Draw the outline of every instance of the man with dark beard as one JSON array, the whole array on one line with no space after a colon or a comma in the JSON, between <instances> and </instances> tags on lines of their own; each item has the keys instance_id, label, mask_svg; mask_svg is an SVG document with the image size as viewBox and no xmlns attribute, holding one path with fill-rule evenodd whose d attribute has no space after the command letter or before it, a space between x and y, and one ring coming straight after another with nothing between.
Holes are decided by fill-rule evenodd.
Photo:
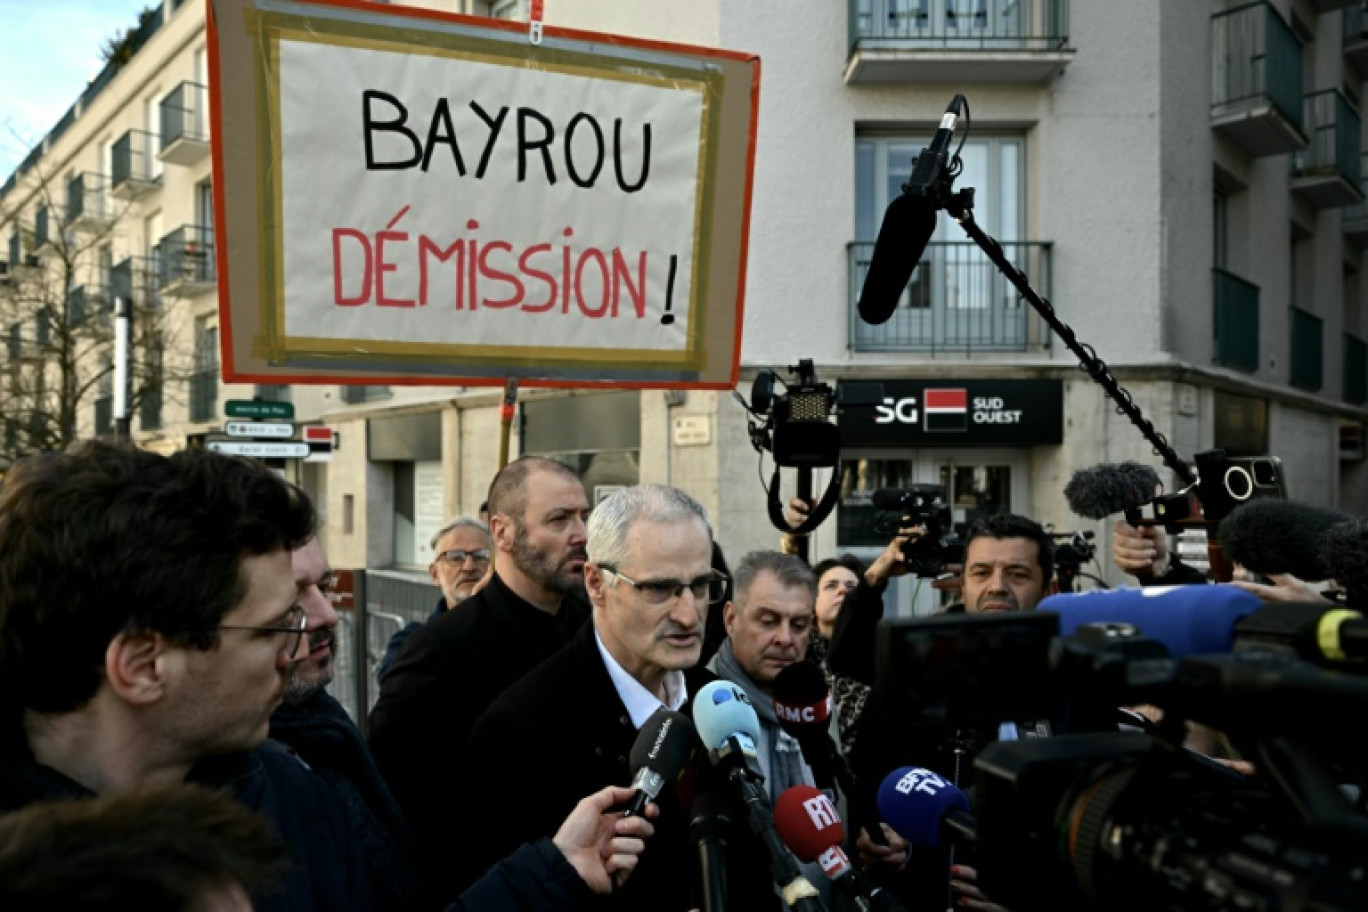
<instances>
[{"instance_id":1,"label":"man with dark beard","mask_svg":"<svg viewBox=\"0 0 1368 912\"><path fill-rule=\"evenodd\" d=\"M469 809L470 791L481 787L467 778L468 737L476 719L505 689L571 640L591 612L583 589L588 501L576 475L562 463L526 456L509 464L495 477L489 493L490 529L494 544L494 573L488 585L454 612L446 612L417 631L389 671L370 719L369 737L372 753L417 837L420 864L436 898L450 897L459 883L467 830L461 823Z\"/></svg>"},{"instance_id":2,"label":"man with dark beard","mask_svg":"<svg viewBox=\"0 0 1368 912\"><path fill-rule=\"evenodd\" d=\"M294 750L326 783L337 798L347 822L352 843L360 848L368 863L381 909L411 909L419 898L419 884L414 859L414 841L397 804L370 755L360 731L337 700L324 690L334 674L337 615L328 596L335 578L316 536L291 553L291 563L297 589L297 603L306 611L309 651L293 667L286 686L284 702L271 716L270 737Z\"/></svg>"}]
</instances>

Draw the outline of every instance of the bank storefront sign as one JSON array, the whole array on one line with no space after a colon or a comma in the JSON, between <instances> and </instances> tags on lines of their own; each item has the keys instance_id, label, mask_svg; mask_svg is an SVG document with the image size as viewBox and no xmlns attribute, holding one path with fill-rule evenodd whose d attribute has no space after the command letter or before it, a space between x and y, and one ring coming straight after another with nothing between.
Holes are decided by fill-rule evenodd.
<instances>
[{"instance_id":1,"label":"bank storefront sign","mask_svg":"<svg viewBox=\"0 0 1368 912\"><path fill-rule=\"evenodd\" d=\"M845 409L838 419L843 447L1048 445L1063 443L1063 388L1061 380L884 380L882 400L876 406Z\"/></svg>"}]
</instances>

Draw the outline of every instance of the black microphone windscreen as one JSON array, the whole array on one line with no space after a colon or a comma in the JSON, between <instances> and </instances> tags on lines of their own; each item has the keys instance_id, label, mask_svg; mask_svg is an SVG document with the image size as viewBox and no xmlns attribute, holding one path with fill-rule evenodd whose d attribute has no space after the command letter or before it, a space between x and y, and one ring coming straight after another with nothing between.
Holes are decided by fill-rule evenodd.
<instances>
[{"instance_id":1,"label":"black microphone windscreen","mask_svg":"<svg viewBox=\"0 0 1368 912\"><path fill-rule=\"evenodd\" d=\"M696 741L696 732L690 719L682 713L672 711L661 707L642 726L632 747L629 759L631 769L634 773L647 766L667 781L677 778L691 757Z\"/></svg>"},{"instance_id":2,"label":"black microphone windscreen","mask_svg":"<svg viewBox=\"0 0 1368 912\"><path fill-rule=\"evenodd\" d=\"M829 687L824 673L817 665L807 661L799 661L785 667L773 678L772 691L774 699L790 705L810 705L826 700L829 696Z\"/></svg>"},{"instance_id":3,"label":"black microphone windscreen","mask_svg":"<svg viewBox=\"0 0 1368 912\"><path fill-rule=\"evenodd\" d=\"M872 325L882 324L891 318L902 295L936 228L936 208L926 197L903 194L893 200L886 209L858 302L858 312L863 321Z\"/></svg>"},{"instance_id":4,"label":"black microphone windscreen","mask_svg":"<svg viewBox=\"0 0 1368 912\"><path fill-rule=\"evenodd\" d=\"M1245 503L1234 510L1221 521L1217 537L1226 558L1255 573L1266 575L1289 573L1305 581L1318 581L1332 577L1323 553L1325 535L1333 528L1355 517L1337 510L1312 506L1278 498L1259 498Z\"/></svg>"},{"instance_id":5,"label":"black microphone windscreen","mask_svg":"<svg viewBox=\"0 0 1368 912\"><path fill-rule=\"evenodd\" d=\"M1125 462L1117 464L1103 464L1075 472L1063 491L1071 510L1076 514L1085 518L1097 520L1139 508L1153 499L1160 484L1159 476L1153 468L1136 462Z\"/></svg>"},{"instance_id":6,"label":"black microphone windscreen","mask_svg":"<svg viewBox=\"0 0 1368 912\"><path fill-rule=\"evenodd\" d=\"M1328 574L1345 591L1348 607L1363 611L1368 610L1368 519L1352 519L1334 526L1325 534L1322 552Z\"/></svg>"}]
</instances>

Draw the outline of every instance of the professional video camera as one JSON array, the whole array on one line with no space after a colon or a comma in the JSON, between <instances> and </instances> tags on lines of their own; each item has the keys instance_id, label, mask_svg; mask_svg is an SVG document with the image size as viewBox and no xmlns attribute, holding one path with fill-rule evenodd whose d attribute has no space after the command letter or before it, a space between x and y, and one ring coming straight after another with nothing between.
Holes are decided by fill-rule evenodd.
<instances>
[{"instance_id":1,"label":"professional video camera","mask_svg":"<svg viewBox=\"0 0 1368 912\"><path fill-rule=\"evenodd\" d=\"M910 743L938 728L995 726L1006 719L1051 718L1060 736L991 743L975 758L975 862L984 893L1012 910L1368 909L1368 819L1362 807L1368 763L1348 742L1344 726L1357 724L1368 702L1368 667L1348 657L1368 653L1368 622L1324 605L1236 605L1234 589L1215 612L1233 620L1225 634L1231 653L1178 657L1125 622L1085 623L1093 609L940 619L887 621L880 632L878 691L898 707ZM1220 729L1256 770L1248 777L1180 746L1186 720ZM1162 724L1147 733L1115 730L1116 706L1154 704L1165 711ZM1312 642L1332 628L1338 644L1328 650ZM1067 597L1080 600L1111 599L1111 592ZM1060 621L1075 634L1059 639Z\"/></svg>"},{"instance_id":2,"label":"professional video camera","mask_svg":"<svg viewBox=\"0 0 1368 912\"><path fill-rule=\"evenodd\" d=\"M788 367L792 382L783 381L773 370L760 371L753 383L750 402L733 390L734 397L748 413L748 432L756 453L771 452L774 460L774 473L767 491L769 515L776 528L784 532L806 533L821 523L835 506L839 491L840 471L834 471L822 499L799 527L791 529L784 517L779 498L779 472L781 467L798 468L800 475L799 495L808 498L812 469L838 467L840 453L840 431L831 419L842 408L877 405L882 399L882 383L843 383L839 392L818 379L812 360L802 358L796 366Z\"/></svg>"},{"instance_id":3,"label":"professional video camera","mask_svg":"<svg viewBox=\"0 0 1368 912\"><path fill-rule=\"evenodd\" d=\"M876 489L871 496L872 505L881 512L875 516L874 529L878 534L890 537L896 536L900 530L914 526L924 526L924 534L910 537L902 546L902 556L915 574L922 577L934 577L943 572L947 565L962 563L964 547L960 531L953 523L951 509L944 499L944 486L933 484L915 484L906 489Z\"/></svg>"}]
</instances>

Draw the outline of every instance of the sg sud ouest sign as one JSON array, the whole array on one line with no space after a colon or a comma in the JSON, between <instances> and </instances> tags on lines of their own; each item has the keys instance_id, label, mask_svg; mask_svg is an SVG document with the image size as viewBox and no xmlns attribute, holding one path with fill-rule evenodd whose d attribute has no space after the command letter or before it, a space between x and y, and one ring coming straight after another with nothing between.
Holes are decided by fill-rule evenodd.
<instances>
[{"instance_id":1,"label":"sg sud ouest sign","mask_svg":"<svg viewBox=\"0 0 1368 912\"><path fill-rule=\"evenodd\" d=\"M1063 385L1061 380L884 380L882 399L871 408L846 409L839 418L843 447L927 446L934 447L1027 445L1061 444L1063 440Z\"/></svg>"}]
</instances>

